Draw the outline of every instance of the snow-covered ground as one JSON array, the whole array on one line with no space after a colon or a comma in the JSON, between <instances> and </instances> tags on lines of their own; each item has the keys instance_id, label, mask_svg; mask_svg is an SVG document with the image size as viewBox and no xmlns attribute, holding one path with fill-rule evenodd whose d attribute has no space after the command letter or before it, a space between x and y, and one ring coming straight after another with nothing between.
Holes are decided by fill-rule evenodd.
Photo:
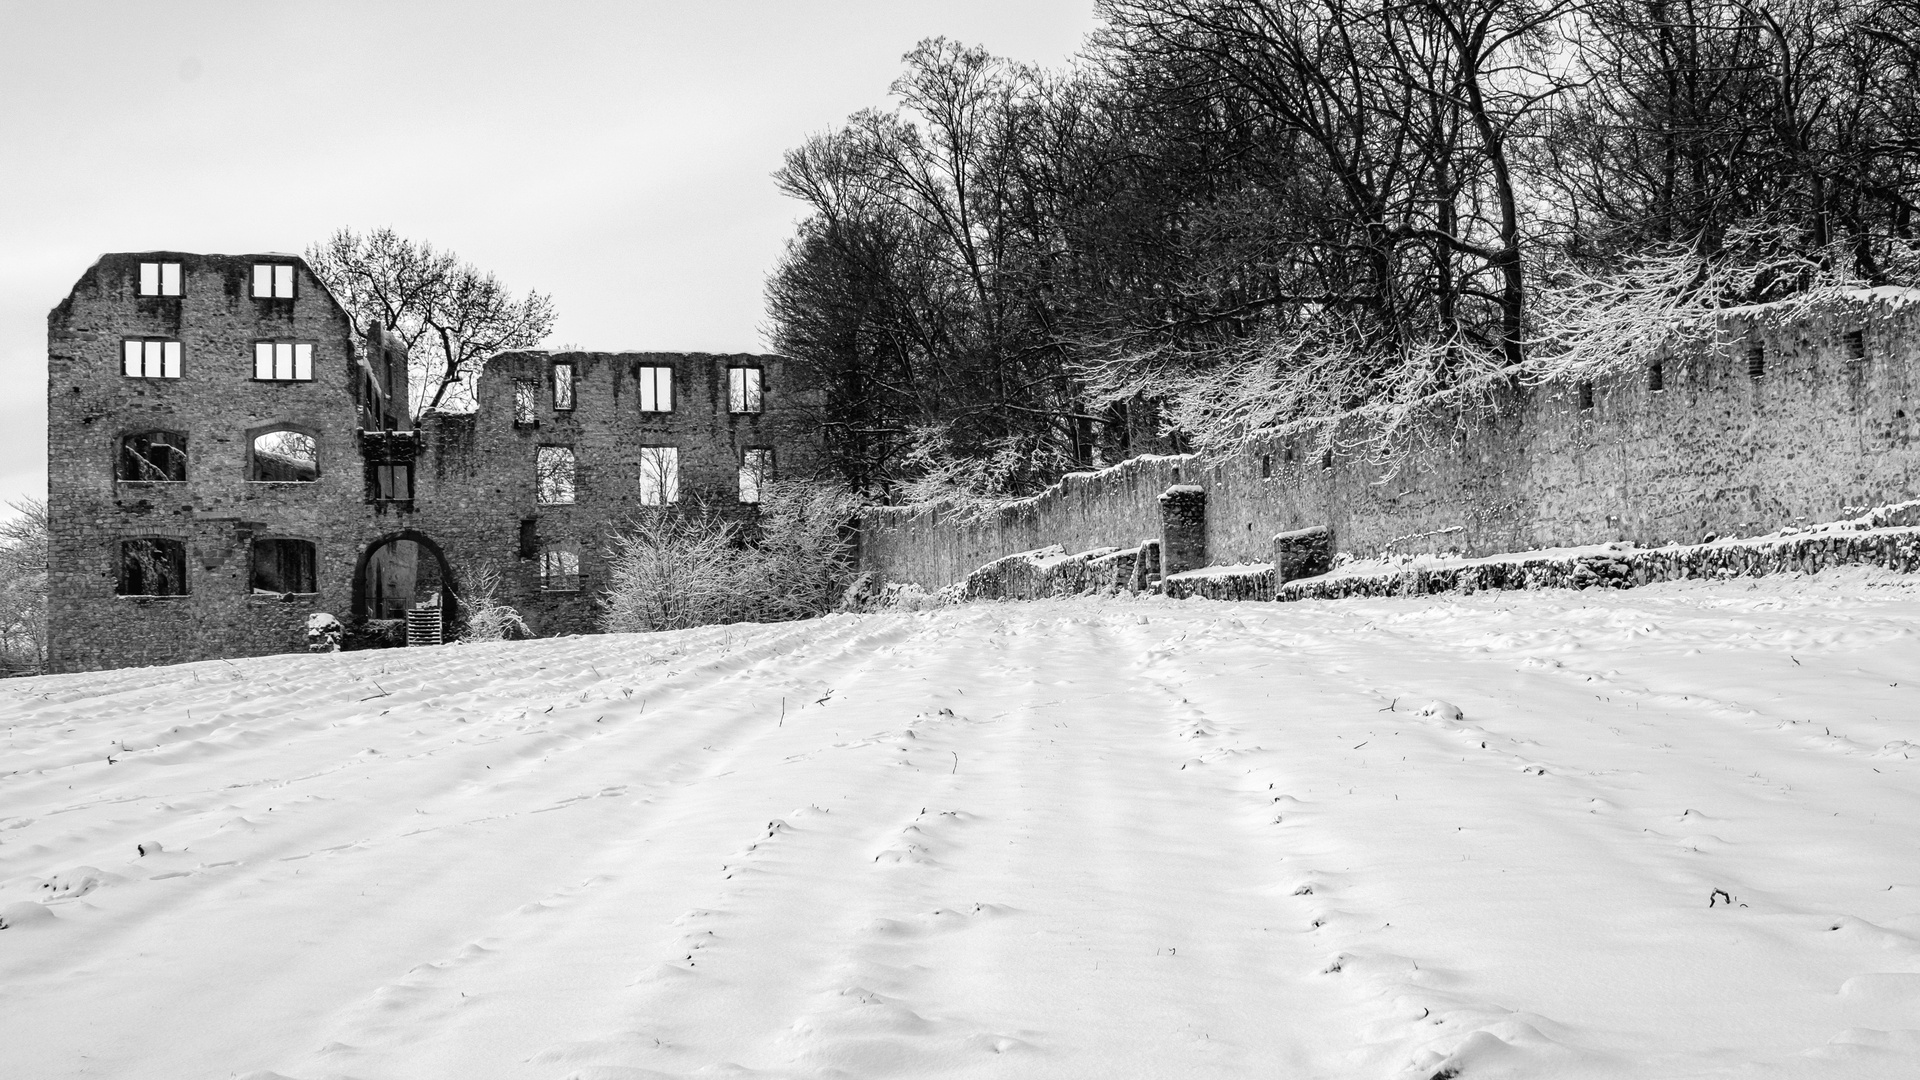
<instances>
[{"instance_id":1,"label":"snow-covered ground","mask_svg":"<svg viewBox=\"0 0 1920 1080\"><path fill-rule=\"evenodd\" d=\"M1149 599L990 605L668 634L221 662L0 683L0 1077L296 1078L1105 1077L1914 1077L1920 1065L1920 760L1920 586L1855 568L1804 578L1662 585L1631 591L1231 605Z\"/></svg>"}]
</instances>

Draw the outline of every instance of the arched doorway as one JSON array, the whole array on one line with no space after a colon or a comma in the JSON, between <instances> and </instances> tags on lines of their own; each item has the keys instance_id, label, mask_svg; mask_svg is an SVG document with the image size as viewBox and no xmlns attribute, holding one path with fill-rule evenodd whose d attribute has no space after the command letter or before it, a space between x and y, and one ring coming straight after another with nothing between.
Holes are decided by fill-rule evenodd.
<instances>
[{"instance_id":1,"label":"arched doorway","mask_svg":"<svg viewBox=\"0 0 1920 1080\"><path fill-rule=\"evenodd\" d=\"M458 601L455 576L439 545L416 530L405 530L377 539L362 552L353 574L353 620L403 620L411 609L427 606L437 607L441 611L443 639L452 641L458 624Z\"/></svg>"}]
</instances>

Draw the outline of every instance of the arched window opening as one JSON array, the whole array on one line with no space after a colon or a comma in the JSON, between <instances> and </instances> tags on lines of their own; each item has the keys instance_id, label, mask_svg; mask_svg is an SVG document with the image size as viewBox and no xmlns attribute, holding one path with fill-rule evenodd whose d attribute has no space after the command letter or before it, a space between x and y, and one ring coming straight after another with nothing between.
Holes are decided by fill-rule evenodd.
<instances>
[{"instance_id":1,"label":"arched window opening","mask_svg":"<svg viewBox=\"0 0 1920 1080\"><path fill-rule=\"evenodd\" d=\"M249 480L265 482L312 482L318 479L317 441L309 435L289 429L278 429L258 435L252 442Z\"/></svg>"},{"instance_id":2,"label":"arched window opening","mask_svg":"<svg viewBox=\"0 0 1920 1080\"><path fill-rule=\"evenodd\" d=\"M309 594L317 592L316 547L312 542L295 539L254 540L252 547L251 587L255 594Z\"/></svg>"},{"instance_id":3,"label":"arched window opening","mask_svg":"<svg viewBox=\"0 0 1920 1080\"><path fill-rule=\"evenodd\" d=\"M116 478L127 482L184 482L187 478L187 437L184 433L165 431L148 431L125 436L121 441Z\"/></svg>"},{"instance_id":4,"label":"arched window opening","mask_svg":"<svg viewBox=\"0 0 1920 1080\"><path fill-rule=\"evenodd\" d=\"M186 557L185 545L182 541L162 538L139 538L122 541L120 545L120 562L117 594L127 596L178 596L187 594Z\"/></svg>"}]
</instances>

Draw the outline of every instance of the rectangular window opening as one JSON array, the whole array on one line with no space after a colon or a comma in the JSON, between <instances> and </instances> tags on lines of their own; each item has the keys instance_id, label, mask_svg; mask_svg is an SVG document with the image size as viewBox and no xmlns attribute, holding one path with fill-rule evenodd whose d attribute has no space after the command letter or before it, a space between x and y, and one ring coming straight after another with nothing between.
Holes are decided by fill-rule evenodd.
<instances>
[{"instance_id":1,"label":"rectangular window opening","mask_svg":"<svg viewBox=\"0 0 1920 1080\"><path fill-rule=\"evenodd\" d=\"M1649 390L1653 392L1664 392L1664 381L1663 362L1655 361L1649 366L1648 382Z\"/></svg>"},{"instance_id":2,"label":"rectangular window opening","mask_svg":"<svg viewBox=\"0 0 1920 1080\"><path fill-rule=\"evenodd\" d=\"M679 493L678 452L676 447L656 447L641 447L640 501L642 505L668 505L677 502Z\"/></svg>"},{"instance_id":3,"label":"rectangular window opening","mask_svg":"<svg viewBox=\"0 0 1920 1080\"><path fill-rule=\"evenodd\" d=\"M569 411L575 409L575 392L574 365L570 363L554 363L553 368L553 380L554 408L558 411Z\"/></svg>"},{"instance_id":4,"label":"rectangular window opening","mask_svg":"<svg viewBox=\"0 0 1920 1080\"><path fill-rule=\"evenodd\" d=\"M252 286L251 294L254 298L269 299L294 299L294 267L289 264L274 264L258 263L253 265Z\"/></svg>"},{"instance_id":5,"label":"rectangular window opening","mask_svg":"<svg viewBox=\"0 0 1920 1080\"><path fill-rule=\"evenodd\" d=\"M1750 378L1757 380L1763 378L1765 374L1765 353L1764 344L1754 343L1749 346L1746 353L1747 369Z\"/></svg>"},{"instance_id":6,"label":"rectangular window opening","mask_svg":"<svg viewBox=\"0 0 1920 1080\"><path fill-rule=\"evenodd\" d=\"M179 596L188 594L185 545L183 541L158 538L142 538L122 541L120 545L120 572L116 591L119 596Z\"/></svg>"},{"instance_id":7,"label":"rectangular window opening","mask_svg":"<svg viewBox=\"0 0 1920 1080\"><path fill-rule=\"evenodd\" d=\"M1272 477L1273 461L1271 454L1261 454L1260 474L1262 479L1268 479Z\"/></svg>"},{"instance_id":8,"label":"rectangular window opening","mask_svg":"<svg viewBox=\"0 0 1920 1080\"><path fill-rule=\"evenodd\" d=\"M773 478L773 450L766 448L749 448L744 451L739 476L739 501L744 504L757 504L763 501L766 486Z\"/></svg>"},{"instance_id":9,"label":"rectangular window opening","mask_svg":"<svg viewBox=\"0 0 1920 1080\"><path fill-rule=\"evenodd\" d=\"M1580 380L1577 385L1577 403L1580 410L1590 410L1594 408L1594 390L1593 383L1589 380Z\"/></svg>"},{"instance_id":10,"label":"rectangular window opening","mask_svg":"<svg viewBox=\"0 0 1920 1080\"><path fill-rule=\"evenodd\" d=\"M729 379L729 411L738 414L756 414L762 412L763 404L762 369L755 367L732 367L728 369Z\"/></svg>"},{"instance_id":11,"label":"rectangular window opening","mask_svg":"<svg viewBox=\"0 0 1920 1080\"><path fill-rule=\"evenodd\" d=\"M316 592L316 548L312 542L294 539L270 539L253 541L251 584L254 594L311 594Z\"/></svg>"},{"instance_id":12,"label":"rectangular window opening","mask_svg":"<svg viewBox=\"0 0 1920 1080\"><path fill-rule=\"evenodd\" d=\"M313 347L311 343L279 341L255 342L255 379L261 381L313 381L312 361Z\"/></svg>"},{"instance_id":13,"label":"rectangular window opening","mask_svg":"<svg viewBox=\"0 0 1920 1080\"><path fill-rule=\"evenodd\" d=\"M177 262L141 262L139 268L138 296L180 296L182 280L181 264Z\"/></svg>"},{"instance_id":14,"label":"rectangular window opening","mask_svg":"<svg viewBox=\"0 0 1920 1080\"><path fill-rule=\"evenodd\" d=\"M575 457L572 448L561 446L539 446L536 452L536 502L545 505L558 505L573 504L576 493Z\"/></svg>"},{"instance_id":15,"label":"rectangular window opening","mask_svg":"<svg viewBox=\"0 0 1920 1080\"><path fill-rule=\"evenodd\" d=\"M540 587L546 591L578 591L580 584L580 556L577 546L571 543L549 544L541 550Z\"/></svg>"},{"instance_id":16,"label":"rectangular window opening","mask_svg":"<svg viewBox=\"0 0 1920 1080\"><path fill-rule=\"evenodd\" d=\"M181 375L182 350L180 341L164 339L131 339L123 342L123 372L127 377L179 379Z\"/></svg>"},{"instance_id":17,"label":"rectangular window opening","mask_svg":"<svg viewBox=\"0 0 1920 1080\"><path fill-rule=\"evenodd\" d=\"M371 464L375 502L409 502L414 498L413 475L413 462L377 462Z\"/></svg>"},{"instance_id":18,"label":"rectangular window opening","mask_svg":"<svg viewBox=\"0 0 1920 1080\"><path fill-rule=\"evenodd\" d=\"M643 366L638 369L640 392L640 412L666 413L673 411L672 368L667 366Z\"/></svg>"},{"instance_id":19,"label":"rectangular window opening","mask_svg":"<svg viewBox=\"0 0 1920 1080\"><path fill-rule=\"evenodd\" d=\"M514 425L524 427L536 425L536 388L533 380L514 380L513 392Z\"/></svg>"},{"instance_id":20,"label":"rectangular window opening","mask_svg":"<svg viewBox=\"0 0 1920 1080\"><path fill-rule=\"evenodd\" d=\"M1845 346L1847 359L1851 362L1857 362L1865 360L1867 355L1864 334L1863 330L1856 329L1845 334Z\"/></svg>"}]
</instances>

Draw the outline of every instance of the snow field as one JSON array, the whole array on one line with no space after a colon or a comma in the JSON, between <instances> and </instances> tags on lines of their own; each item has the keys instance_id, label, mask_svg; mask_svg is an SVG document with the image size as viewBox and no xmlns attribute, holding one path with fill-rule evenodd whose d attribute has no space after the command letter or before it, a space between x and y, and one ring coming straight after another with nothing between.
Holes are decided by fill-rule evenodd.
<instances>
[{"instance_id":1,"label":"snow field","mask_svg":"<svg viewBox=\"0 0 1920 1080\"><path fill-rule=\"evenodd\" d=\"M1815 576L1597 592L1257 604L1079 599L680 632L212 663L0 682L0 1075L43 1077L537 1078L820 1077L1905 1077L1920 1073L1920 744L1920 596L1907 578L1855 568Z\"/></svg>"}]
</instances>

